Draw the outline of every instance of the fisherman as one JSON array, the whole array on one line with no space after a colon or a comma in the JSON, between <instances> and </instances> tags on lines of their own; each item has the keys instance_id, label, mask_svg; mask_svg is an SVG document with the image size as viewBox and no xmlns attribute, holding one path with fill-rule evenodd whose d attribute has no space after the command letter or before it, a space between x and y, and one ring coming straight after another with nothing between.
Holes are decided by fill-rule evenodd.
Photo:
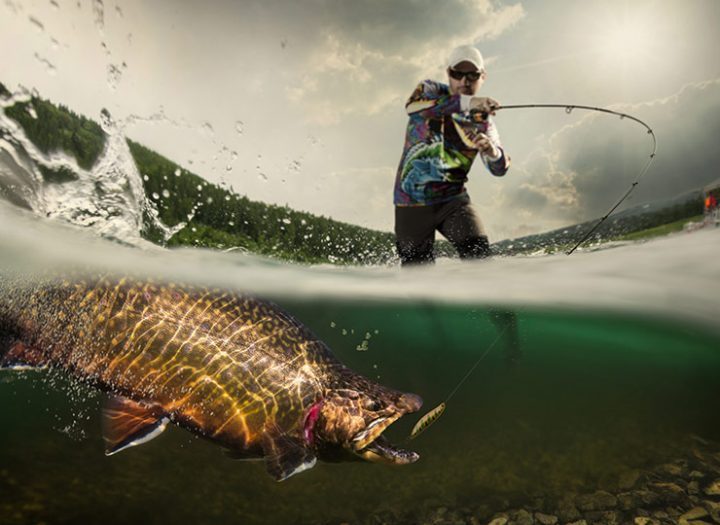
<instances>
[{"instance_id":1,"label":"fisherman","mask_svg":"<svg viewBox=\"0 0 720 525\"><path fill-rule=\"evenodd\" d=\"M448 85L428 79L421 82L406 103L409 118L404 149L396 177L394 193L396 243L402 266L407 266L434 262L433 248L436 229L450 241L463 259L486 258L490 252L488 239L463 185L478 153L489 171L496 176L504 176L511 162L503 150L495 124L490 117L500 105L494 98L475 96L487 77L482 56L475 46L463 45L452 50L447 62ZM513 311L491 310L488 315L504 340L506 361L516 363L521 355L517 317Z\"/></svg>"},{"instance_id":2,"label":"fisherman","mask_svg":"<svg viewBox=\"0 0 720 525\"><path fill-rule=\"evenodd\" d=\"M491 116L500 104L493 98L475 96L487 77L481 53L474 46L464 45L453 49L447 62L448 85L428 79L421 81L405 105L409 116L404 148L396 178L394 190L396 244L402 266L434 262L433 248L436 229L450 241L463 259L488 257L490 251L488 238L472 205L464 185L473 162L478 154L489 171L496 176L504 176L511 162L502 148L497 130Z\"/></svg>"}]
</instances>

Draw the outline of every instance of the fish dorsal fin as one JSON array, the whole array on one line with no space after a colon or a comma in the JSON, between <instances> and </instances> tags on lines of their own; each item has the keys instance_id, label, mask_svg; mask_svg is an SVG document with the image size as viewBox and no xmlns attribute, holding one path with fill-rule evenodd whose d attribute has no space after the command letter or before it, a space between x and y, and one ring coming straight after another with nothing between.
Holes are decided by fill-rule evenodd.
<instances>
[{"instance_id":1,"label":"fish dorsal fin","mask_svg":"<svg viewBox=\"0 0 720 525\"><path fill-rule=\"evenodd\" d=\"M279 433L273 432L264 438L262 446L265 458L266 469L271 476L277 481L282 481L292 476L315 466L317 460L313 451L304 445L301 441Z\"/></svg>"},{"instance_id":2,"label":"fish dorsal fin","mask_svg":"<svg viewBox=\"0 0 720 525\"><path fill-rule=\"evenodd\" d=\"M169 421L167 414L158 405L139 403L120 396L114 396L108 399L103 410L103 432L105 443L105 455L111 455L130 447L142 444L154 438L164 431Z\"/></svg>"}]
</instances>

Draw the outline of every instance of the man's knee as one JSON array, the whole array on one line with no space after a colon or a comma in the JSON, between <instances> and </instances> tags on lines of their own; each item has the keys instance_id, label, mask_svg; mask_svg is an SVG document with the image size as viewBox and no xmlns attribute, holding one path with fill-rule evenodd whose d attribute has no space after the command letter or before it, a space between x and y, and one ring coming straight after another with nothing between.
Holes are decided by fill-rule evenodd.
<instances>
[{"instance_id":1,"label":"man's knee","mask_svg":"<svg viewBox=\"0 0 720 525\"><path fill-rule=\"evenodd\" d=\"M487 236L482 235L468 238L456 244L456 248L458 251L460 258L465 259L476 259L488 257L490 254L490 248Z\"/></svg>"},{"instance_id":2,"label":"man's knee","mask_svg":"<svg viewBox=\"0 0 720 525\"><path fill-rule=\"evenodd\" d=\"M407 266L434 263L433 244L435 243L429 242L419 244L407 242L397 241L396 245L402 266Z\"/></svg>"}]
</instances>

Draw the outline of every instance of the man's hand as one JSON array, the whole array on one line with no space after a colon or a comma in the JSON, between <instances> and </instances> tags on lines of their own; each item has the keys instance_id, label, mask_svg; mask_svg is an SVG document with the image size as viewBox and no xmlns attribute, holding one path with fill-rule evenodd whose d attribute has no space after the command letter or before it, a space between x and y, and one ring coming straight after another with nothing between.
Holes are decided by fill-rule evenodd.
<instances>
[{"instance_id":1,"label":"man's hand","mask_svg":"<svg viewBox=\"0 0 720 525\"><path fill-rule=\"evenodd\" d=\"M482 113L487 114L495 115L495 110L500 107L500 103L496 100L489 97L473 97L470 101L470 109L473 111L478 111Z\"/></svg>"},{"instance_id":2,"label":"man's hand","mask_svg":"<svg viewBox=\"0 0 720 525\"><path fill-rule=\"evenodd\" d=\"M500 156L500 152L490 140L484 133L478 133L473 135L472 140L478 150L491 158L496 158Z\"/></svg>"}]
</instances>

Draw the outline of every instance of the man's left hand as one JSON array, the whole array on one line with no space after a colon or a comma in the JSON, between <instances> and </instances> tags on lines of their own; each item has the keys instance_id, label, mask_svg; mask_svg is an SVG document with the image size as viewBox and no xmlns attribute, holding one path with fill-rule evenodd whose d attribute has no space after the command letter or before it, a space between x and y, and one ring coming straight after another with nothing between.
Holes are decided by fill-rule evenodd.
<instances>
[{"instance_id":1,"label":"man's left hand","mask_svg":"<svg viewBox=\"0 0 720 525\"><path fill-rule=\"evenodd\" d=\"M482 133L478 133L472 138L473 142L479 151L492 158L500 157L500 152L496 146L490 140L486 134Z\"/></svg>"}]
</instances>

